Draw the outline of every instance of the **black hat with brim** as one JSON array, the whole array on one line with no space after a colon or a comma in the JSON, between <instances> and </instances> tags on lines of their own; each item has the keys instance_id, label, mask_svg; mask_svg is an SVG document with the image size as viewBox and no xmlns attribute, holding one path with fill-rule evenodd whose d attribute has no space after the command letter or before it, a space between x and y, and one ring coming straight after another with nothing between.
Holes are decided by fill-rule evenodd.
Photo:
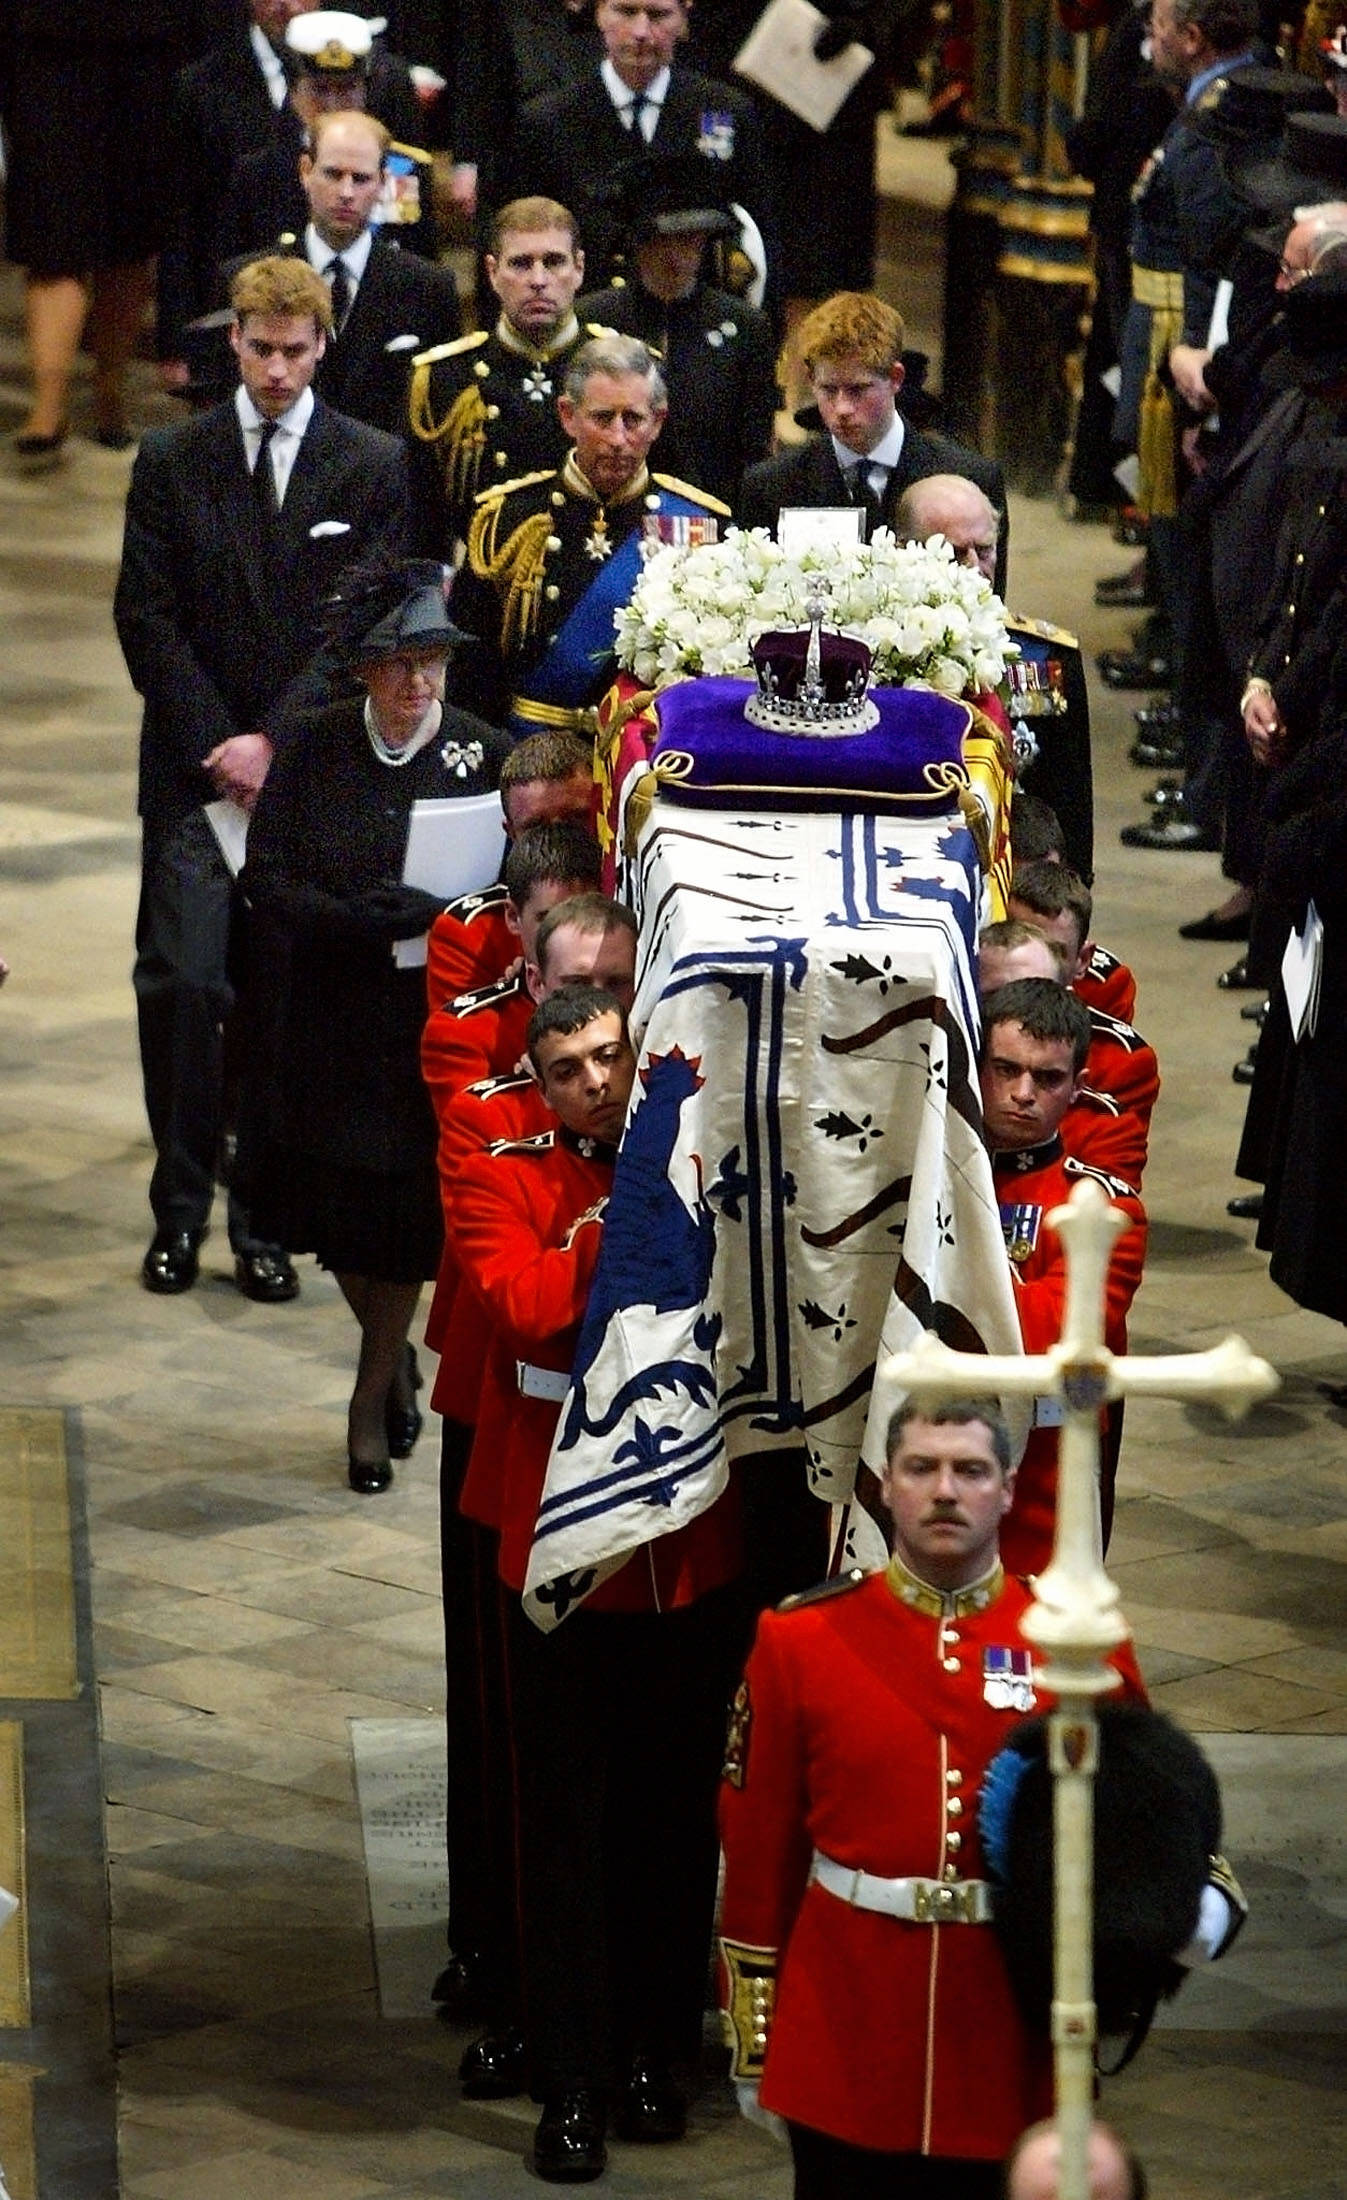
<instances>
[{"instance_id":1,"label":"black hat with brim","mask_svg":"<svg viewBox=\"0 0 1347 2200\"><path fill-rule=\"evenodd\" d=\"M1268 388L1311 387L1347 379L1347 266L1339 263L1309 276L1287 292L1282 302L1282 348L1263 371Z\"/></svg>"},{"instance_id":2,"label":"black hat with brim","mask_svg":"<svg viewBox=\"0 0 1347 2200\"><path fill-rule=\"evenodd\" d=\"M1332 113L1288 113L1279 149L1272 157L1259 145L1224 155L1225 173L1233 188L1256 208L1272 214L1300 206L1321 203L1347 196L1347 119Z\"/></svg>"},{"instance_id":3,"label":"black hat with brim","mask_svg":"<svg viewBox=\"0 0 1347 2200\"><path fill-rule=\"evenodd\" d=\"M1235 70L1224 82L1223 95L1212 106L1199 105L1191 125L1196 134L1223 151L1262 145L1279 138L1287 115L1302 111L1332 112L1332 100L1321 80L1287 70L1252 65Z\"/></svg>"},{"instance_id":4,"label":"black hat with brim","mask_svg":"<svg viewBox=\"0 0 1347 2200\"><path fill-rule=\"evenodd\" d=\"M739 226L729 209L728 197L715 163L695 152L663 155L652 154L621 163L596 195L616 213L630 235L638 242L652 237L698 234L709 236L737 235Z\"/></svg>"},{"instance_id":5,"label":"black hat with brim","mask_svg":"<svg viewBox=\"0 0 1347 2200\"><path fill-rule=\"evenodd\" d=\"M443 568L434 560L411 560L376 556L349 567L339 578L333 595L324 607L324 621L330 641L347 667L368 665L409 652L449 651L467 637L450 622L446 607Z\"/></svg>"}]
</instances>

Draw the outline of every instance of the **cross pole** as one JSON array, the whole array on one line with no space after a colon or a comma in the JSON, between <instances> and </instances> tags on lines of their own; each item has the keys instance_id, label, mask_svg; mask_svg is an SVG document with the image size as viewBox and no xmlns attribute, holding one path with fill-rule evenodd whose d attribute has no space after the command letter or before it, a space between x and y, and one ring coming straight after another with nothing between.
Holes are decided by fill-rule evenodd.
<instances>
[{"instance_id":1,"label":"cross pole","mask_svg":"<svg viewBox=\"0 0 1347 2200\"><path fill-rule=\"evenodd\" d=\"M1039 1356L983 1356L953 1351L928 1330L914 1349L889 1357L881 1376L921 1404L961 1395L1051 1397L1064 1407L1059 1453L1056 1534L1051 1564L1038 1580L1022 1631L1048 1655L1036 1676L1059 1700L1049 1719L1049 1761L1054 1780L1054 1996L1052 2013L1061 2200L1088 2200L1088 2140L1093 2104L1096 2022L1092 1968L1094 1778L1098 1741L1095 1699L1118 1685L1107 1656L1130 1635L1115 1588L1102 1568L1099 1499L1099 1410L1113 1399L1157 1395L1214 1400L1232 1421L1279 1387L1277 1372L1233 1333L1212 1351L1134 1359L1114 1355L1104 1344L1105 1290L1112 1245L1129 1223L1096 1182L1086 1179L1046 1218L1063 1243L1068 1271L1062 1339Z\"/></svg>"}]
</instances>

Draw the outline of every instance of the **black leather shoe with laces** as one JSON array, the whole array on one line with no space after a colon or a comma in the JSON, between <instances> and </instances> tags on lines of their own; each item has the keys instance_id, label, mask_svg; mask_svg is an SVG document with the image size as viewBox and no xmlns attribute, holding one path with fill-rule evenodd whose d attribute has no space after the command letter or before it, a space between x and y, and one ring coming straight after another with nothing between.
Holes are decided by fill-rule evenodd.
<instances>
[{"instance_id":1,"label":"black leather shoe with laces","mask_svg":"<svg viewBox=\"0 0 1347 2200\"><path fill-rule=\"evenodd\" d=\"M546 2182L588 2182L601 2176L608 2160L605 2139L606 2119L602 2097L595 2089L579 2087L547 2100L535 2132L532 2154L535 2173Z\"/></svg>"}]
</instances>

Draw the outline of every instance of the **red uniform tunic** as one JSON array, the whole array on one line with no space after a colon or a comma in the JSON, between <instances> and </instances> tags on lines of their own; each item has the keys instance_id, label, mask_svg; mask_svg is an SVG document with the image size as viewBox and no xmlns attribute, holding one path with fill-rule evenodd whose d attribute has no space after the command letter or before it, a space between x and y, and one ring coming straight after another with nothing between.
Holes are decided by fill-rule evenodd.
<instances>
[{"instance_id":1,"label":"red uniform tunic","mask_svg":"<svg viewBox=\"0 0 1347 2200\"><path fill-rule=\"evenodd\" d=\"M1095 1089L1088 1083L1089 1069L1061 1123L1060 1133L1064 1149L1072 1156L1105 1173L1118 1177L1139 1191L1148 1152L1148 1131L1140 1116L1107 1093Z\"/></svg>"},{"instance_id":2,"label":"red uniform tunic","mask_svg":"<svg viewBox=\"0 0 1347 2200\"><path fill-rule=\"evenodd\" d=\"M429 930L427 950L427 1007L429 1015L463 994L495 982L520 953L520 941L505 922L506 888L499 882L479 892L460 897L443 911Z\"/></svg>"},{"instance_id":3,"label":"red uniform tunic","mask_svg":"<svg viewBox=\"0 0 1347 2200\"><path fill-rule=\"evenodd\" d=\"M1025 2031L991 1923L916 1923L856 1907L808 1879L812 1853L884 1878L966 1881L984 1877L977 1822L978 1783L1023 1713L988 1699L987 1653L1027 1650L1018 1626L1032 1592L1001 1572L945 1598L894 1562L855 1588L827 1587L762 1618L732 1721L720 1816L726 1868L721 1940L739 2076L755 2077L752 1977L777 1972L775 2011L768 2026L759 1989L757 2031L769 2030L761 2086L763 2107L849 2144L887 2152L994 2161L1004 2155L1022 2127L1051 2108L1050 2043ZM1145 1695L1133 1661L1117 1660L1131 1693Z\"/></svg>"},{"instance_id":4,"label":"red uniform tunic","mask_svg":"<svg viewBox=\"0 0 1347 2200\"><path fill-rule=\"evenodd\" d=\"M1085 974L1075 981L1073 989L1088 1007L1099 1009L1109 1016L1130 1023L1135 1012L1136 996L1136 981L1128 966L1102 947L1094 946Z\"/></svg>"},{"instance_id":5,"label":"red uniform tunic","mask_svg":"<svg viewBox=\"0 0 1347 2200\"><path fill-rule=\"evenodd\" d=\"M614 1150L562 1130L496 1146L464 1162L454 1195L449 1222L464 1280L483 1304L492 1326L462 1507L469 1517L500 1530L499 1568L506 1585L521 1591L562 1398L529 1396L521 1385L520 1363L535 1371L569 1373L598 1254L602 1211L612 1184ZM594 1611L662 1611L685 1605L736 1578L743 1565L737 1491L733 1483L713 1507L682 1529L655 1540L595 1592L587 1607Z\"/></svg>"},{"instance_id":6,"label":"red uniform tunic","mask_svg":"<svg viewBox=\"0 0 1347 2200\"><path fill-rule=\"evenodd\" d=\"M1138 1117L1147 1136L1153 1107L1161 1087L1156 1052L1130 1024L1090 1007L1091 1042L1083 1076L1086 1084L1111 1096Z\"/></svg>"},{"instance_id":7,"label":"red uniform tunic","mask_svg":"<svg viewBox=\"0 0 1347 2200\"><path fill-rule=\"evenodd\" d=\"M1114 1243L1108 1274L1104 1341L1112 1352L1126 1352L1126 1318L1143 1272L1147 1230L1145 1211L1132 1186L1065 1154L1059 1136L1042 1146L992 1157L1003 1231L1011 1263L1024 1352L1037 1355L1059 1340L1065 1306L1066 1268L1064 1249L1046 1214L1065 1201L1081 1178L1093 1177L1133 1223ZM1014 1505L1001 1530L1001 1552L1007 1567L1026 1575L1042 1571L1050 1559L1055 1529L1058 1427L1036 1425L1031 1431L1017 1475Z\"/></svg>"},{"instance_id":8,"label":"red uniform tunic","mask_svg":"<svg viewBox=\"0 0 1347 2200\"><path fill-rule=\"evenodd\" d=\"M529 1138L551 1127L554 1121L535 1080L526 1073L508 1073L467 1087L441 1111L438 1153L442 1201L446 1219L446 1244L430 1319L440 1360L431 1402L439 1414L470 1426L476 1421L478 1396L491 1325L479 1298L461 1278L449 1236L448 1218L454 1186L466 1160L497 1142Z\"/></svg>"},{"instance_id":9,"label":"red uniform tunic","mask_svg":"<svg viewBox=\"0 0 1347 2200\"><path fill-rule=\"evenodd\" d=\"M430 1013L422 1033L421 1068L440 1125L448 1106L468 1086L514 1070L525 1051L527 1031L534 1005L520 972L444 1002ZM426 1330L427 1346L442 1353L458 1281L451 1241L447 1233Z\"/></svg>"}]
</instances>

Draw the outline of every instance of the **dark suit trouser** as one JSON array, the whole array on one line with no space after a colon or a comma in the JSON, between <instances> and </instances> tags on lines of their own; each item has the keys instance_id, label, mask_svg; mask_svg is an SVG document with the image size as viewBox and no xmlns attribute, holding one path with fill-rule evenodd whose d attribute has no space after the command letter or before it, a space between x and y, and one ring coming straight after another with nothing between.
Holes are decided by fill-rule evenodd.
<instances>
[{"instance_id":1,"label":"dark suit trouser","mask_svg":"<svg viewBox=\"0 0 1347 2200\"><path fill-rule=\"evenodd\" d=\"M666 1615L575 1612L544 1637L514 1601L510 1645L519 1769L525 2015L537 2093L546 2097L579 2085L606 2086L623 2075L634 2052L695 2069L700 2059L701 2017L706 1995L718 1860L715 1809L729 1702L746 1647L747 1601L734 1585Z\"/></svg>"},{"instance_id":2,"label":"dark suit trouser","mask_svg":"<svg viewBox=\"0 0 1347 2200\"><path fill-rule=\"evenodd\" d=\"M150 1201L157 1226L164 1230L204 1231L209 1218L227 1123L225 1096L225 1027L235 1001L230 960L238 891L202 809L193 810L166 828L145 827L134 977L146 1109L157 1157L150 1185ZM228 1221L230 1242L236 1253L254 1249L246 1211L231 1192Z\"/></svg>"},{"instance_id":3,"label":"dark suit trouser","mask_svg":"<svg viewBox=\"0 0 1347 2200\"><path fill-rule=\"evenodd\" d=\"M450 1948L460 1956L479 1959L487 2000L484 2014L493 2031L521 2022L516 1808L512 1702L506 1656L506 1590L498 1575L498 1536L461 1515L459 1501L473 1436L473 1428L446 1418L442 1423L440 1500L443 1609L446 1653L447 1831Z\"/></svg>"},{"instance_id":4,"label":"dark suit trouser","mask_svg":"<svg viewBox=\"0 0 1347 2200\"><path fill-rule=\"evenodd\" d=\"M924 2156L913 2153L886 2153L860 2148L800 2125L788 2126L795 2171L794 2200L995 2200L1003 2188L999 2163Z\"/></svg>"}]
</instances>

